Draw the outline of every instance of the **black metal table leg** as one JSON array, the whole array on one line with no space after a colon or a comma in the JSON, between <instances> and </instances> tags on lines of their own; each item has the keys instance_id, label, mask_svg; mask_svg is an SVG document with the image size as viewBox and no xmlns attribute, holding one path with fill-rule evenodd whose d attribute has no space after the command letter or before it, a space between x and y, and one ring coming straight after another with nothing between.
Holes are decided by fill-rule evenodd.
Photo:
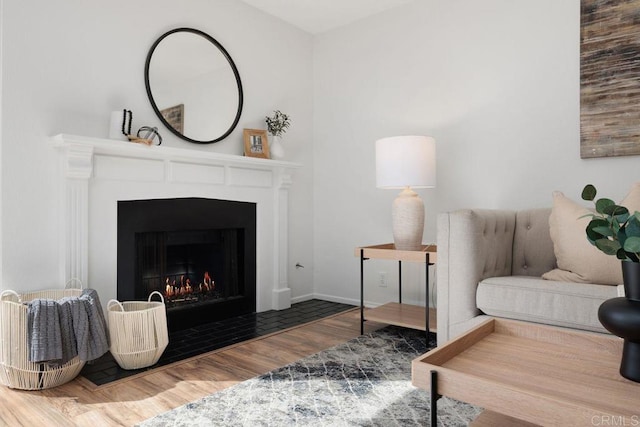
<instances>
[{"instance_id":1,"label":"black metal table leg","mask_svg":"<svg viewBox=\"0 0 640 427\"><path fill-rule=\"evenodd\" d=\"M360 332L362 336L364 333L364 260L365 262L364 253L364 249L360 248L360 291L361 295L360 302Z\"/></svg>"},{"instance_id":2,"label":"black metal table leg","mask_svg":"<svg viewBox=\"0 0 640 427\"><path fill-rule=\"evenodd\" d=\"M430 320L430 307L429 284L429 254L430 253L426 252L425 266L426 288L426 305L425 309L426 315L426 339L427 347L429 344Z\"/></svg>"},{"instance_id":3,"label":"black metal table leg","mask_svg":"<svg viewBox=\"0 0 640 427\"><path fill-rule=\"evenodd\" d=\"M430 423L431 427L437 427L437 402L441 396L437 393L437 371L431 369L430 374Z\"/></svg>"},{"instance_id":4,"label":"black metal table leg","mask_svg":"<svg viewBox=\"0 0 640 427\"><path fill-rule=\"evenodd\" d=\"M398 282L399 294L399 298L398 300L399 304L402 304L402 262L400 259L398 262Z\"/></svg>"}]
</instances>

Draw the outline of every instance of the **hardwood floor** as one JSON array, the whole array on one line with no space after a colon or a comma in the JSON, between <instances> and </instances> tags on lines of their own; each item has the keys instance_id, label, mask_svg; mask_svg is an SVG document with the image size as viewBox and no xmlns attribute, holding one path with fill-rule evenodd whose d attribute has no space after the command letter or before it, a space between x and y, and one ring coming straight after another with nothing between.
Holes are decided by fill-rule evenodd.
<instances>
[{"instance_id":1,"label":"hardwood floor","mask_svg":"<svg viewBox=\"0 0 640 427\"><path fill-rule=\"evenodd\" d=\"M0 425L17 426L107 426L133 425L158 414L205 396L327 348L347 341L359 335L359 309L354 309L347 312L230 347L202 355L113 383L98 387L81 377L59 387L41 391L19 391L0 386ZM364 332L369 332L385 325L367 321Z\"/></svg>"}]
</instances>

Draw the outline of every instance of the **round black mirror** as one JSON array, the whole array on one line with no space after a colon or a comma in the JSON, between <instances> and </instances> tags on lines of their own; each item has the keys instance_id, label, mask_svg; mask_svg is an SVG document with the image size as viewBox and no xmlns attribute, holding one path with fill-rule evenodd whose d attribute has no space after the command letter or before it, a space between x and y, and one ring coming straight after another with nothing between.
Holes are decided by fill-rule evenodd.
<instances>
[{"instance_id":1,"label":"round black mirror","mask_svg":"<svg viewBox=\"0 0 640 427\"><path fill-rule=\"evenodd\" d=\"M167 32L155 41L147 56L145 66L145 84L148 97L155 112L163 124L173 133L179 137L190 142L204 144L217 142L227 137L236 127L241 115L243 103L243 92L239 73L231 57L221 44L204 32L190 28L178 28Z\"/></svg>"}]
</instances>

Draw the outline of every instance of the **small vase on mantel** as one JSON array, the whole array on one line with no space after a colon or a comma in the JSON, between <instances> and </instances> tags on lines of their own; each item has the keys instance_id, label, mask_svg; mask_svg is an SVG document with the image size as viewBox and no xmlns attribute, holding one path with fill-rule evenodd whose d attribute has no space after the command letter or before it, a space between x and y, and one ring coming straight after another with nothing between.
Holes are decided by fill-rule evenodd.
<instances>
[{"instance_id":1,"label":"small vase on mantel","mask_svg":"<svg viewBox=\"0 0 640 427\"><path fill-rule=\"evenodd\" d=\"M265 120L268 132L271 136L269 140L270 150L270 158L277 160L282 160L285 154L281 139L283 135L290 126L290 119L288 115L283 113L279 110L274 110L274 115L270 117L266 115Z\"/></svg>"},{"instance_id":2,"label":"small vase on mantel","mask_svg":"<svg viewBox=\"0 0 640 427\"><path fill-rule=\"evenodd\" d=\"M271 134L269 148L270 153L270 157L275 160L282 160L285 154L284 149L282 143L282 136L272 135Z\"/></svg>"}]
</instances>

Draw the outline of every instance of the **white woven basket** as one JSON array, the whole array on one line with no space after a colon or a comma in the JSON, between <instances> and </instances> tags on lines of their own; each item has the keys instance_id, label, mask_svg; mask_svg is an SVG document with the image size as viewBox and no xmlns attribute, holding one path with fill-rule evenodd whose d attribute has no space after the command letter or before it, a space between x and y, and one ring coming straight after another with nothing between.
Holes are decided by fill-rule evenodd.
<instances>
[{"instance_id":1,"label":"white woven basket","mask_svg":"<svg viewBox=\"0 0 640 427\"><path fill-rule=\"evenodd\" d=\"M3 291L0 295L0 383L11 388L26 390L37 390L51 388L65 383L73 379L79 374L85 363L77 357L62 365L56 366L51 366L45 363L34 363L29 361L28 334L28 309L26 303L35 299L52 299L57 300L64 297L79 297L82 292L82 283L79 288L69 288L53 290L46 290L20 294L10 290Z\"/></svg>"},{"instance_id":2,"label":"white woven basket","mask_svg":"<svg viewBox=\"0 0 640 427\"><path fill-rule=\"evenodd\" d=\"M107 305L110 338L111 342L110 351L120 367L127 370L144 368L156 364L168 344L168 334L164 298L159 292L155 291L149 295L147 302L141 301L134 301L120 302L116 300L110 300ZM158 295L162 301L150 301L154 294Z\"/></svg>"}]
</instances>

